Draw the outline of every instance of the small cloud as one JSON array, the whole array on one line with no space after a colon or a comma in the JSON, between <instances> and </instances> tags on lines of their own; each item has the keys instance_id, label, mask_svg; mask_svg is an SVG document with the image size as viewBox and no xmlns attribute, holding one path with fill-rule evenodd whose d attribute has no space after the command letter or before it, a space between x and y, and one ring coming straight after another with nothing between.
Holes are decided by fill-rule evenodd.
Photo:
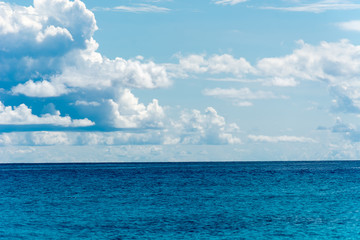
<instances>
[{"instance_id":1,"label":"small cloud","mask_svg":"<svg viewBox=\"0 0 360 240\"><path fill-rule=\"evenodd\" d=\"M360 9L360 4L346 2L342 1L324 0L325 1L320 1L315 3L298 5L299 6L281 7L262 7L262 9L276 10L294 12L306 12L319 13L324 12L330 10L351 10Z\"/></svg>"},{"instance_id":2,"label":"small cloud","mask_svg":"<svg viewBox=\"0 0 360 240\"><path fill-rule=\"evenodd\" d=\"M264 81L263 85L264 84L265 86L269 86L286 87L294 87L298 85L298 82L293 78L291 77L287 78L275 77L268 81Z\"/></svg>"},{"instance_id":3,"label":"small cloud","mask_svg":"<svg viewBox=\"0 0 360 240\"><path fill-rule=\"evenodd\" d=\"M240 107L248 107L253 106L253 103L248 101L242 101L238 102L235 102L234 105Z\"/></svg>"},{"instance_id":4,"label":"small cloud","mask_svg":"<svg viewBox=\"0 0 360 240\"><path fill-rule=\"evenodd\" d=\"M125 12L140 13L151 12L156 13L160 13L169 12L170 10L169 8L161 7L153 5L147 4L136 4L138 5L129 6L121 5L123 6L118 6L110 8L105 8L97 7L91 10L96 11L120 11Z\"/></svg>"},{"instance_id":5,"label":"small cloud","mask_svg":"<svg viewBox=\"0 0 360 240\"><path fill-rule=\"evenodd\" d=\"M355 31L360 32L360 20L352 20L354 21L342 22L337 24L338 27L343 30L350 31Z\"/></svg>"},{"instance_id":6,"label":"small cloud","mask_svg":"<svg viewBox=\"0 0 360 240\"><path fill-rule=\"evenodd\" d=\"M94 106L92 107L100 106L100 103L95 101L88 102L88 101L77 100L73 105L78 106Z\"/></svg>"},{"instance_id":7,"label":"small cloud","mask_svg":"<svg viewBox=\"0 0 360 240\"><path fill-rule=\"evenodd\" d=\"M239 99L247 99L251 100L256 99L270 99L279 98L271 92L267 91L258 91L254 92L247 88L234 89L234 88L225 89L219 88L216 88L212 89L205 89L203 92L204 95L222 98Z\"/></svg>"},{"instance_id":8,"label":"small cloud","mask_svg":"<svg viewBox=\"0 0 360 240\"><path fill-rule=\"evenodd\" d=\"M235 5L239 3L245 2L248 0L219 0L215 1L215 4L224 5Z\"/></svg>"},{"instance_id":9,"label":"small cloud","mask_svg":"<svg viewBox=\"0 0 360 240\"><path fill-rule=\"evenodd\" d=\"M310 138L293 136L289 136L285 135L281 136L274 136L256 135L248 135L248 138L253 141L258 142L267 142L271 143L286 142L303 142L301 143L308 142L312 142L312 143L316 142L314 139Z\"/></svg>"},{"instance_id":10,"label":"small cloud","mask_svg":"<svg viewBox=\"0 0 360 240\"><path fill-rule=\"evenodd\" d=\"M175 77L188 77L188 74L230 74L235 76L239 79L241 77L246 74L253 73L255 70L251 65L246 59L241 57L237 58L229 54L225 54L219 55L216 54L209 57L205 56L207 55L192 54L184 57L180 55L176 56L179 58L179 64L167 64L166 67Z\"/></svg>"}]
</instances>

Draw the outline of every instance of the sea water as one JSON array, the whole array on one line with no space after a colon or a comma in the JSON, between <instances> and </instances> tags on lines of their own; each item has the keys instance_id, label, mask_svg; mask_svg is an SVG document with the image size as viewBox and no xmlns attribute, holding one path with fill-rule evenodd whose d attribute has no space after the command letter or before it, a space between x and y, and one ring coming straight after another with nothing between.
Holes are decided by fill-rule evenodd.
<instances>
[{"instance_id":1,"label":"sea water","mask_svg":"<svg viewBox=\"0 0 360 240\"><path fill-rule=\"evenodd\" d=\"M360 162L341 161L331 162L254 162L202 163L130 163L108 164L7 164L0 165L0 239L337 239L360 239Z\"/></svg>"}]
</instances>

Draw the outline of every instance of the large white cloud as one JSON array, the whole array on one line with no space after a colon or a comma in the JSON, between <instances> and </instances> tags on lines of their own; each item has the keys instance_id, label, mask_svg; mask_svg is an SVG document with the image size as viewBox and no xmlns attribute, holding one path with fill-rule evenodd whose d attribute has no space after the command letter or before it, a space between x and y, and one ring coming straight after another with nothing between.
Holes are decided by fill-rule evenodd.
<instances>
[{"instance_id":1,"label":"large white cloud","mask_svg":"<svg viewBox=\"0 0 360 240\"><path fill-rule=\"evenodd\" d=\"M12 55L17 54L20 56L47 56L50 54L63 54L75 47L85 48L85 40L90 39L92 35L97 28L95 18L92 12L86 9L85 5L81 1L55 0L57 1L43 0L34 0L34 6L27 7L12 5L2 2L0 4L0 39L1 49L3 54L7 53Z\"/></svg>"},{"instance_id":2,"label":"large white cloud","mask_svg":"<svg viewBox=\"0 0 360 240\"><path fill-rule=\"evenodd\" d=\"M164 66L158 65L151 61L144 62L142 58L126 60L119 57L112 60L107 58L96 52L98 45L93 39L88 42L88 49L75 52L66 58L75 63L73 66L68 66L64 68L62 73L51 77L51 81L58 84L65 84L70 87L104 89L111 87L117 87L122 86L136 88L150 88L165 87L171 84Z\"/></svg>"},{"instance_id":3,"label":"large white cloud","mask_svg":"<svg viewBox=\"0 0 360 240\"><path fill-rule=\"evenodd\" d=\"M1 2L0 3L0 66L2 70L0 74L0 79L10 80L15 82L27 80L26 78L36 77L43 74L47 74L57 72L61 67L60 58L73 49L84 49L86 46L86 40L89 40L94 32L97 28L95 18L92 12L86 9L85 5L80 1L56 0L58 1L44 0L34 0L34 6L24 7Z\"/></svg>"},{"instance_id":4,"label":"large white cloud","mask_svg":"<svg viewBox=\"0 0 360 240\"><path fill-rule=\"evenodd\" d=\"M360 110L360 46L351 44L348 40L343 40L339 42L322 42L317 47L300 41L300 48L293 51L293 53L283 57L265 58L260 60L257 64L257 69L261 75L267 77L269 76L281 78L295 79L299 81L303 80L318 81L322 81L328 85L331 93L335 97L336 109L347 112L354 112Z\"/></svg>"},{"instance_id":5,"label":"large white cloud","mask_svg":"<svg viewBox=\"0 0 360 240\"><path fill-rule=\"evenodd\" d=\"M11 89L14 95L15 94L23 94L27 96L34 97L56 97L61 95L66 94L71 91L63 84L54 84L47 81L46 80L34 82L33 80L29 80L24 84L19 84Z\"/></svg>"},{"instance_id":6,"label":"large white cloud","mask_svg":"<svg viewBox=\"0 0 360 240\"><path fill-rule=\"evenodd\" d=\"M60 112L58 111L54 114L49 114L49 113L38 116L33 114L31 109L24 104L22 104L16 107L9 106L5 106L1 101L0 104L0 124L3 125L51 125L69 127L82 127L91 126L95 123L86 118L84 119L72 119L68 116L63 116L65 117L60 116Z\"/></svg>"},{"instance_id":7,"label":"large white cloud","mask_svg":"<svg viewBox=\"0 0 360 240\"><path fill-rule=\"evenodd\" d=\"M118 99L114 100L110 99L107 102L109 108L108 113L108 118L110 125L119 128L158 128L164 126L163 122L165 115L163 108L158 104L158 100L155 99L150 103L146 106L139 102L138 98L133 95L129 89L124 89L119 91Z\"/></svg>"},{"instance_id":8,"label":"large white cloud","mask_svg":"<svg viewBox=\"0 0 360 240\"><path fill-rule=\"evenodd\" d=\"M208 107L203 114L198 110L195 109L189 112L187 111L182 112L179 120L172 122L173 128L169 133L165 142L171 144L175 143L190 144L237 144L241 143L241 139L233 135L234 133L238 132L239 128L235 123L227 124L224 118L218 114L214 108Z\"/></svg>"},{"instance_id":9,"label":"large white cloud","mask_svg":"<svg viewBox=\"0 0 360 240\"><path fill-rule=\"evenodd\" d=\"M198 145L201 144L241 144L240 138L236 136L239 132L239 127L234 123L226 123L225 118L219 115L216 110L210 107L206 109L204 114L197 110L186 111L180 112L177 118L170 119L166 119L162 108L158 105L156 100L146 106L138 101L128 89L124 89L119 95L118 102L110 102L110 109L114 112L108 112L105 105L97 106L107 111L98 113L103 117L107 119L107 126L112 126L116 128L129 128L120 131L104 132L99 131L93 132L72 132L50 131L18 132L4 133L0 135L0 145L110 145L125 145L129 144L136 145L149 144L153 145L194 144ZM75 120L71 120L70 117L61 117L58 111L53 114L46 114L39 117L32 114L30 109L23 104L18 107L12 108L3 106L0 112L0 124L17 124L21 125L32 124L49 124L61 126L70 126L74 127L85 126L91 126L93 123L87 119ZM108 101L103 104L109 104ZM139 128L133 130L130 128Z\"/></svg>"},{"instance_id":10,"label":"large white cloud","mask_svg":"<svg viewBox=\"0 0 360 240\"><path fill-rule=\"evenodd\" d=\"M54 97L83 88L94 88L101 90L112 87L154 88L168 86L170 82L165 67L156 64L152 61L144 61L140 58L127 60L121 58L109 59L96 52L98 45L92 37L97 28L94 15L81 1L57 0L34 0L34 6L24 7L1 2L0 7L0 69L0 80L10 81L19 84L12 88L13 94L22 94L32 97Z\"/></svg>"},{"instance_id":11,"label":"large white cloud","mask_svg":"<svg viewBox=\"0 0 360 240\"><path fill-rule=\"evenodd\" d=\"M284 78L294 77L295 79L325 81L331 83L335 83L352 78L357 77L360 72L360 46L354 45L346 40L341 40L343 41L333 43L325 42L321 42L319 46L315 46L299 41L300 48L294 50L292 54L283 57L265 58L260 60L257 64L257 69L265 76L270 76Z\"/></svg>"},{"instance_id":12,"label":"large white cloud","mask_svg":"<svg viewBox=\"0 0 360 240\"><path fill-rule=\"evenodd\" d=\"M253 66L242 58L235 58L229 55L217 55L207 58L203 55L190 55L186 57L179 57L179 64L166 65L172 75L179 77L186 77L190 74L229 74L235 76L240 79L249 79L254 82L259 82L266 86L295 87L303 81L313 81L322 82L328 86L331 94L334 98L334 110L346 112L360 112L360 45L355 45L346 40L342 40L338 42L322 42L318 45L313 45L298 41L299 47L290 54L283 56L267 58L262 58ZM248 88L237 89L224 89L216 88L214 89L205 89L203 93L209 96L215 96L225 98L244 98L242 99L261 98L265 99L272 97L270 92L266 91L251 92ZM249 106L249 102L244 105Z\"/></svg>"}]
</instances>

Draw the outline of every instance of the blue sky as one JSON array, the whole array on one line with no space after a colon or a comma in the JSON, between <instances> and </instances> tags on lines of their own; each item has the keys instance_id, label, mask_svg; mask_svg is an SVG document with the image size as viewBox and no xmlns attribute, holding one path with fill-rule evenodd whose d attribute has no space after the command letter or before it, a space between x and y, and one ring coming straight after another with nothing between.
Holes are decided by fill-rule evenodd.
<instances>
[{"instance_id":1,"label":"blue sky","mask_svg":"<svg viewBox=\"0 0 360 240\"><path fill-rule=\"evenodd\" d=\"M0 2L0 144L1 162L147 161L298 160L354 159L360 158L360 17L360 2L331 0L319 1L288 0L280 1L224 0L184 1L171 0L101 1L37 0L33 2L17 0Z\"/></svg>"}]
</instances>

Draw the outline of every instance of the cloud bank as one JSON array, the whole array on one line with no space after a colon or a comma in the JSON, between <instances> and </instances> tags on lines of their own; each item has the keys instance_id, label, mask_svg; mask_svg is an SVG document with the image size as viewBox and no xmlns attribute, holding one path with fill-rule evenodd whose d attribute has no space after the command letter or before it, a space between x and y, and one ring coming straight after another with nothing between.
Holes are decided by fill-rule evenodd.
<instances>
[{"instance_id":1,"label":"cloud bank","mask_svg":"<svg viewBox=\"0 0 360 240\"><path fill-rule=\"evenodd\" d=\"M86 118L84 119L72 119L68 116L63 116L65 117L60 116L60 112L58 110L53 114L48 113L40 116L40 117L33 114L31 109L24 104L22 104L16 107L9 106L5 106L1 101L0 104L0 125L48 125L48 124L57 126L72 127L82 127L91 126L95 123Z\"/></svg>"}]
</instances>

